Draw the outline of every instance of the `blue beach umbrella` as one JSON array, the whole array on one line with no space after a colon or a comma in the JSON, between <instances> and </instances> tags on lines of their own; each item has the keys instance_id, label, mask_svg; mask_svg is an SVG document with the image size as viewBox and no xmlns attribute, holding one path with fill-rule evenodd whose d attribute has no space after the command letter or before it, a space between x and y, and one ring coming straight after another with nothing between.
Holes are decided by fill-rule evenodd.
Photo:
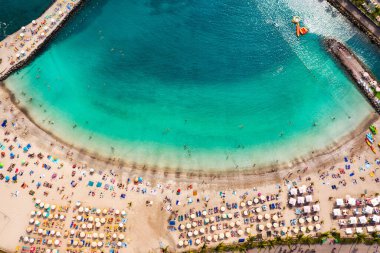
<instances>
[{"instance_id":1,"label":"blue beach umbrella","mask_svg":"<svg viewBox=\"0 0 380 253\"><path fill-rule=\"evenodd\" d=\"M8 182L10 179L10 177L8 176L5 177L5 182Z\"/></svg>"},{"instance_id":2,"label":"blue beach umbrella","mask_svg":"<svg viewBox=\"0 0 380 253\"><path fill-rule=\"evenodd\" d=\"M17 181L17 175L14 175L12 178L13 181Z\"/></svg>"},{"instance_id":3,"label":"blue beach umbrella","mask_svg":"<svg viewBox=\"0 0 380 253\"><path fill-rule=\"evenodd\" d=\"M0 163L0 169L3 169L3 163Z\"/></svg>"}]
</instances>

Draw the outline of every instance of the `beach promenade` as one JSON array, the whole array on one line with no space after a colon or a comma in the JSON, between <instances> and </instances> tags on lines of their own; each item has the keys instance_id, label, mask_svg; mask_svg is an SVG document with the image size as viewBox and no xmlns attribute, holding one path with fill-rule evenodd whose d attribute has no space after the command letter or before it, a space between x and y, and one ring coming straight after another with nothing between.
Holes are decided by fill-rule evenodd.
<instances>
[{"instance_id":1,"label":"beach promenade","mask_svg":"<svg viewBox=\"0 0 380 253\"><path fill-rule=\"evenodd\" d=\"M46 43L63 24L71 14L73 14L80 5L81 0L57 0L39 17L28 24L27 24L14 33L8 36L0 42L0 81L4 80L12 73L22 67L34 57L35 55Z\"/></svg>"}]
</instances>

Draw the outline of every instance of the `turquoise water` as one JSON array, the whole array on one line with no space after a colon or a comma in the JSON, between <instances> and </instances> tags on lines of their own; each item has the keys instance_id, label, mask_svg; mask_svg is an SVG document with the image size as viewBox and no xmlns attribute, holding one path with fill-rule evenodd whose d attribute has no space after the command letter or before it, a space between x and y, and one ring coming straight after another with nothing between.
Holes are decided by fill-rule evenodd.
<instances>
[{"instance_id":1,"label":"turquoise water","mask_svg":"<svg viewBox=\"0 0 380 253\"><path fill-rule=\"evenodd\" d=\"M91 1L59 34L45 51L28 66L7 80L6 84L29 110L34 119L45 128L74 145L107 155L113 155L135 163L161 167L182 168L187 170L210 169L250 168L259 165L289 161L331 144L352 130L373 111L350 81L324 50L322 42L323 36L333 36L349 44L374 71L379 74L380 53L339 15L332 14L327 5L316 0L214 1L171 1L167 0L129 1ZM292 15L300 15L311 30L307 36L297 39L294 34L294 27L290 22Z\"/></svg>"}]
</instances>

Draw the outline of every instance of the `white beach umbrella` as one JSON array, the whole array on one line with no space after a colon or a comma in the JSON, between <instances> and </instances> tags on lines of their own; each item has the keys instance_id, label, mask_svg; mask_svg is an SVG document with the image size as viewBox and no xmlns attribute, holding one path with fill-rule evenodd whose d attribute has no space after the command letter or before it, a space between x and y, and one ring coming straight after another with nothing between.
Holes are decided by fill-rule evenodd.
<instances>
[{"instance_id":1,"label":"white beach umbrella","mask_svg":"<svg viewBox=\"0 0 380 253\"><path fill-rule=\"evenodd\" d=\"M34 20L32 20L32 24L35 25L36 23L36 21Z\"/></svg>"},{"instance_id":2,"label":"white beach umbrella","mask_svg":"<svg viewBox=\"0 0 380 253\"><path fill-rule=\"evenodd\" d=\"M81 202L80 201L76 201L76 207L77 207L81 206Z\"/></svg>"},{"instance_id":3,"label":"white beach umbrella","mask_svg":"<svg viewBox=\"0 0 380 253\"><path fill-rule=\"evenodd\" d=\"M92 222L94 220L93 216L89 216L88 219L89 222Z\"/></svg>"},{"instance_id":4,"label":"white beach umbrella","mask_svg":"<svg viewBox=\"0 0 380 253\"><path fill-rule=\"evenodd\" d=\"M258 198L254 198L253 202L256 204L260 201L259 200Z\"/></svg>"},{"instance_id":5,"label":"white beach umbrella","mask_svg":"<svg viewBox=\"0 0 380 253\"><path fill-rule=\"evenodd\" d=\"M25 243L28 243L29 241L29 239L26 235L23 239Z\"/></svg>"},{"instance_id":6,"label":"white beach umbrella","mask_svg":"<svg viewBox=\"0 0 380 253\"><path fill-rule=\"evenodd\" d=\"M284 227L280 230L284 233L287 233L288 230L287 227Z\"/></svg>"},{"instance_id":7,"label":"white beach umbrella","mask_svg":"<svg viewBox=\"0 0 380 253\"><path fill-rule=\"evenodd\" d=\"M321 225L320 224L317 224L316 223L315 228L317 231L321 229Z\"/></svg>"},{"instance_id":8,"label":"white beach umbrella","mask_svg":"<svg viewBox=\"0 0 380 253\"><path fill-rule=\"evenodd\" d=\"M215 221L215 217L213 216L211 217L210 218L210 222L214 222Z\"/></svg>"},{"instance_id":9,"label":"white beach umbrella","mask_svg":"<svg viewBox=\"0 0 380 253\"><path fill-rule=\"evenodd\" d=\"M237 226L235 227L239 227L241 224L241 223L238 219L238 221L236 221L235 225Z\"/></svg>"},{"instance_id":10,"label":"white beach umbrella","mask_svg":"<svg viewBox=\"0 0 380 253\"><path fill-rule=\"evenodd\" d=\"M207 241L211 242L212 241L212 237L210 236L211 235L207 236Z\"/></svg>"},{"instance_id":11,"label":"white beach umbrella","mask_svg":"<svg viewBox=\"0 0 380 253\"><path fill-rule=\"evenodd\" d=\"M122 210L121 213L122 216L125 216L126 215L126 211Z\"/></svg>"},{"instance_id":12,"label":"white beach umbrella","mask_svg":"<svg viewBox=\"0 0 380 253\"><path fill-rule=\"evenodd\" d=\"M250 200L248 200L247 203L248 206L251 206L252 205L252 201Z\"/></svg>"},{"instance_id":13,"label":"white beach umbrella","mask_svg":"<svg viewBox=\"0 0 380 253\"><path fill-rule=\"evenodd\" d=\"M224 239L224 233L219 233L219 239Z\"/></svg>"},{"instance_id":14,"label":"white beach umbrella","mask_svg":"<svg viewBox=\"0 0 380 253\"><path fill-rule=\"evenodd\" d=\"M85 213L89 213L90 210L87 206L84 210Z\"/></svg>"},{"instance_id":15,"label":"white beach umbrella","mask_svg":"<svg viewBox=\"0 0 380 253\"><path fill-rule=\"evenodd\" d=\"M237 232L239 236L242 236L244 233L244 231L242 230L238 230Z\"/></svg>"},{"instance_id":16,"label":"white beach umbrella","mask_svg":"<svg viewBox=\"0 0 380 253\"><path fill-rule=\"evenodd\" d=\"M211 230L214 231L216 230L216 226L212 225L214 226L211 226Z\"/></svg>"},{"instance_id":17,"label":"white beach umbrella","mask_svg":"<svg viewBox=\"0 0 380 253\"><path fill-rule=\"evenodd\" d=\"M39 209L36 214L37 216L41 216L42 214L42 213Z\"/></svg>"},{"instance_id":18,"label":"white beach umbrella","mask_svg":"<svg viewBox=\"0 0 380 253\"><path fill-rule=\"evenodd\" d=\"M298 227L294 227L296 228L293 228L293 231L296 235L299 231Z\"/></svg>"},{"instance_id":19,"label":"white beach umbrella","mask_svg":"<svg viewBox=\"0 0 380 253\"><path fill-rule=\"evenodd\" d=\"M312 222L312 217L307 217L306 220L308 223Z\"/></svg>"},{"instance_id":20,"label":"white beach umbrella","mask_svg":"<svg viewBox=\"0 0 380 253\"><path fill-rule=\"evenodd\" d=\"M279 220L278 219L278 217L279 216L275 215L271 218L275 221Z\"/></svg>"},{"instance_id":21,"label":"white beach umbrella","mask_svg":"<svg viewBox=\"0 0 380 253\"><path fill-rule=\"evenodd\" d=\"M195 219L196 215L195 217L195 214L191 214L190 217L190 219Z\"/></svg>"},{"instance_id":22,"label":"white beach umbrella","mask_svg":"<svg viewBox=\"0 0 380 253\"><path fill-rule=\"evenodd\" d=\"M93 225L90 223L88 223L87 226L88 229L92 229Z\"/></svg>"},{"instance_id":23,"label":"white beach umbrella","mask_svg":"<svg viewBox=\"0 0 380 253\"><path fill-rule=\"evenodd\" d=\"M199 232L201 233L199 234L204 234L205 233L205 229L203 228L204 227L200 228Z\"/></svg>"},{"instance_id":24,"label":"white beach umbrella","mask_svg":"<svg viewBox=\"0 0 380 253\"><path fill-rule=\"evenodd\" d=\"M316 214L313 218L314 221L318 221L319 220L319 216L316 216Z\"/></svg>"},{"instance_id":25,"label":"white beach umbrella","mask_svg":"<svg viewBox=\"0 0 380 253\"><path fill-rule=\"evenodd\" d=\"M220 209L221 212L224 212L226 210L224 206L223 205Z\"/></svg>"},{"instance_id":26,"label":"white beach umbrella","mask_svg":"<svg viewBox=\"0 0 380 253\"><path fill-rule=\"evenodd\" d=\"M115 232L112 236L113 239L116 239L117 238L117 234Z\"/></svg>"},{"instance_id":27,"label":"white beach umbrella","mask_svg":"<svg viewBox=\"0 0 380 253\"><path fill-rule=\"evenodd\" d=\"M32 217L29 221L30 224L34 224L35 221Z\"/></svg>"},{"instance_id":28,"label":"white beach umbrella","mask_svg":"<svg viewBox=\"0 0 380 253\"><path fill-rule=\"evenodd\" d=\"M269 230L272 226L272 224L271 223L267 223L266 226Z\"/></svg>"},{"instance_id":29,"label":"white beach umbrella","mask_svg":"<svg viewBox=\"0 0 380 253\"><path fill-rule=\"evenodd\" d=\"M123 241L125 237L124 234L119 234L118 239L122 241L122 239Z\"/></svg>"},{"instance_id":30,"label":"white beach umbrella","mask_svg":"<svg viewBox=\"0 0 380 253\"><path fill-rule=\"evenodd\" d=\"M248 211L246 210L244 210L243 213L244 216L248 216Z\"/></svg>"},{"instance_id":31,"label":"white beach umbrella","mask_svg":"<svg viewBox=\"0 0 380 253\"><path fill-rule=\"evenodd\" d=\"M210 220L209 218L205 218L204 222L205 220L205 224L207 224L211 221Z\"/></svg>"},{"instance_id":32,"label":"white beach umbrella","mask_svg":"<svg viewBox=\"0 0 380 253\"><path fill-rule=\"evenodd\" d=\"M97 244L98 247L102 247L103 246L103 242L102 241L98 241Z\"/></svg>"},{"instance_id":33,"label":"white beach umbrella","mask_svg":"<svg viewBox=\"0 0 380 253\"><path fill-rule=\"evenodd\" d=\"M103 225L106 221L106 220L103 216L100 220L100 221Z\"/></svg>"},{"instance_id":34,"label":"white beach umbrella","mask_svg":"<svg viewBox=\"0 0 380 253\"><path fill-rule=\"evenodd\" d=\"M201 241L200 239L196 239L195 242L196 245L198 245L202 242Z\"/></svg>"},{"instance_id":35,"label":"white beach umbrella","mask_svg":"<svg viewBox=\"0 0 380 253\"><path fill-rule=\"evenodd\" d=\"M85 223L84 222L81 226L82 229L86 229L87 227Z\"/></svg>"},{"instance_id":36,"label":"white beach umbrella","mask_svg":"<svg viewBox=\"0 0 380 253\"><path fill-rule=\"evenodd\" d=\"M32 232L32 228L30 226L28 227L27 227L26 231L27 233L31 233Z\"/></svg>"},{"instance_id":37,"label":"white beach umbrella","mask_svg":"<svg viewBox=\"0 0 380 253\"><path fill-rule=\"evenodd\" d=\"M181 240L178 241L178 246L181 247L183 246L183 241Z\"/></svg>"},{"instance_id":38,"label":"white beach umbrella","mask_svg":"<svg viewBox=\"0 0 380 253\"><path fill-rule=\"evenodd\" d=\"M36 213L33 209L30 214L32 218L34 216L35 216Z\"/></svg>"},{"instance_id":39,"label":"white beach umbrella","mask_svg":"<svg viewBox=\"0 0 380 253\"><path fill-rule=\"evenodd\" d=\"M256 213L260 213L261 212L261 208L257 207L259 208L256 208L255 212L256 210Z\"/></svg>"},{"instance_id":40,"label":"white beach umbrella","mask_svg":"<svg viewBox=\"0 0 380 253\"><path fill-rule=\"evenodd\" d=\"M180 230L184 230L185 229L185 225L181 224L180 224L179 228Z\"/></svg>"},{"instance_id":41,"label":"white beach umbrella","mask_svg":"<svg viewBox=\"0 0 380 253\"><path fill-rule=\"evenodd\" d=\"M199 234L198 230L194 230L193 232L194 236L197 236Z\"/></svg>"},{"instance_id":42,"label":"white beach umbrella","mask_svg":"<svg viewBox=\"0 0 380 253\"><path fill-rule=\"evenodd\" d=\"M245 202L241 202L240 205L241 207L245 207L246 206Z\"/></svg>"},{"instance_id":43,"label":"white beach umbrella","mask_svg":"<svg viewBox=\"0 0 380 253\"><path fill-rule=\"evenodd\" d=\"M267 213L265 213L264 217L267 221L270 217L271 216Z\"/></svg>"},{"instance_id":44,"label":"white beach umbrella","mask_svg":"<svg viewBox=\"0 0 380 253\"><path fill-rule=\"evenodd\" d=\"M102 211L103 215L106 215L108 213L108 209L103 209L103 213Z\"/></svg>"},{"instance_id":45,"label":"white beach umbrella","mask_svg":"<svg viewBox=\"0 0 380 253\"><path fill-rule=\"evenodd\" d=\"M227 232L226 231L225 236L227 239L231 237L231 233L230 232Z\"/></svg>"},{"instance_id":46,"label":"white beach umbrella","mask_svg":"<svg viewBox=\"0 0 380 253\"><path fill-rule=\"evenodd\" d=\"M61 235L61 234L58 230L56 233L56 237L60 237Z\"/></svg>"},{"instance_id":47,"label":"white beach umbrella","mask_svg":"<svg viewBox=\"0 0 380 253\"><path fill-rule=\"evenodd\" d=\"M117 242L117 246L120 247L122 246L122 244L119 240L119 242ZM185 246L186 244L187 240L186 242L185 240ZM187 244L188 244L188 243L187 242Z\"/></svg>"},{"instance_id":48,"label":"white beach umbrella","mask_svg":"<svg viewBox=\"0 0 380 253\"><path fill-rule=\"evenodd\" d=\"M78 211L79 213L83 213L84 212L84 208L82 206L80 207L79 207Z\"/></svg>"},{"instance_id":49,"label":"white beach umbrella","mask_svg":"<svg viewBox=\"0 0 380 253\"><path fill-rule=\"evenodd\" d=\"M96 222L95 226L98 228L100 228L101 224L100 222Z\"/></svg>"},{"instance_id":50,"label":"white beach umbrella","mask_svg":"<svg viewBox=\"0 0 380 253\"><path fill-rule=\"evenodd\" d=\"M24 37L25 34L24 33L20 33L20 37Z\"/></svg>"},{"instance_id":51,"label":"white beach umbrella","mask_svg":"<svg viewBox=\"0 0 380 253\"><path fill-rule=\"evenodd\" d=\"M303 226L300 228L301 232L304 232L302 233L306 232L306 228L307 227Z\"/></svg>"},{"instance_id":52,"label":"white beach umbrella","mask_svg":"<svg viewBox=\"0 0 380 253\"><path fill-rule=\"evenodd\" d=\"M299 218L299 223L302 224L305 222L304 218Z\"/></svg>"},{"instance_id":53,"label":"white beach umbrella","mask_svg":"<svg viewBox=\"0 0 380 253\"><path fill-rule=\"evenodd\" d=\"M60 242L57 238L57 241L56 239L54 243L57 247L60 243Z\"/></svg>"},{"instance_id":54,"label":"white beach umbrella","mask_svg":"<svg viewBox=\"0 0 380 253\"><path fill-rule=\"evenodd\" d=\"M56 205L52 205L51 208L52 212L53 211L56 209Z\"/></svg>"},{"instance_id":55,"label":"white beach umbrella","mask_svg":"<svg viewBox=\"0 0 380 253\"><path fill-rule=\"evenodd\" d=\"M99 236L100 239L103 239L104 237L104 233L100 233Z\"/></svg>"},{"instance_id":56,"label":"white beach umbrella","mask_svg":"<svg viewBox=\"0 0 380 253\"><path fill-rule=\"evenodd\" d=\"M249 226L247 229L246 227L246 232L247 234L251 234L251 228Z\"/></svg>"},{"instance_id":57,"label":"white beach umbrella","mask_svg":"<svg viewBox=\"0 0 380 253\"><path fill-rule=\"evenodd\" d=\"M54 236L55 232L55 230L51 230L50 234Z\"/></svg>"},{"instance_id":58,"label":"white beach umbrella","mask_svg":"<svg viewBox=\"0 0 380 253\"><path fill-rule=\"evenodd\" d=\"M115 215L119 215L120 214L120 210L118 209L115 210Z\"/></svg>"},{"instance_id":59,"label":"white beach umbrella","mask_svg":"<svg viewBox=\"0 0 380 253\"><path fill-rule=\"evenodd\" d=\"M86 234L84 232L80 232L80 237L83 238L84 238Z\"/></svg>"},{"instance_id":60,"label":"white beach umbrella","mask_svg":"<svg viewBox=\"0 0 380 253\"><path fill-rule=\"evenodd\" d=\"M262 215L258 215L257 218L258 220L262 220L263 216Z\"/></svg>"},{"instance_id":61,"label":"white beach umbrella","mask_svg":"<svg viewBox=\"0 0 380 253\"><path fill-rule=\"evenodd\" d=\"M29 241L30 244L33 244L35 240L34 238L30 238Z\"/></svg>"},{"instance_id":62,"label":"white beach umbrella","mask_svg":"<svg viewBox=\"0 0 380 253\"><path fill-rule=\"evenodd\" d=\"M96 209L96 213L99 214L101 213L101 209L97 208L99 209Z\"/></svg>"},{"instance_id":63,"label":"white beach umbrella","mask_svg":"<svg viewBox=\"0 0 380 253\"><path fill-rule=\"evenodd\" d=\"M92 243L91 241L91 247L95 248L96 246L97 248L97 242L93 241Z\"/></svg>"},{"instance_id":64,"label":"white beach umbrella","mask_svg":"<svg viewBox=\"0 0 380 253\"><path fill-rule=\"evenodd\" d=\"M202 215L205 216L207 215L207 211L205 209L203 212L202 210Z\"/></svg>"},{"instance_id":65,"label":"white beach umbrella","mask_svg":"<svg viewBox=\"0 0 380 253\"><path fill-rule=\"evenodd\" d=\"M44 26L44 30L47 31L48 29L48 27L46 26Z\"/></svg>"},{"instance_id":66,"label":"white beach umbrella","mask_svg":"<svg viewBox=\"0 0 380 253\"><path fill-rule=\"evenodd\" d=\"M196 222L192 222L192 227L195 227L193 228L197 227L197 223Z\"/></svg>"},{"instance_id":67,"label":"white beach umbrella","mask_svg":"<svg viewBox=\"0 0 380 253\"><path fill-rule=\"evenodd\" d=\"M60 220L64 220L65 218L65 216L64 215L60 215Z\"/></svg>"},{"instance_id":68,"label":"white beach umbrella","mask_svg":"<svg viewBox=\"0 0 380 253\"><path fill-rule=\"evenodd\" d=\"M97 237L98 239L98 233L96 232L92 234L92 237L96 239Z\"/></svg>"},{"instance_id":69,"label":"white beach umbrella","mask_svg":"<svg viewBox=\"0 0 380 253\"><path fill-rule=\"evenodd\" d=\"M232 220L229 225L232 229L235 225L235 224Z\"/></svg>"},{"instance_id":70,"label":"white beach umbrella","mask_svg":"<svg viewBox=\"0 0 380 253\"><path fill-rule=\"evenodd\" d=\"M277 222L274 222L273 225L274 228L278 228L279 226Z\"/></svg>"},{"instance_id":71,"label":"white beach umbrella","mask_svg":"<svg viewBox=\"0 0 380 253\"><path fill-rule=\"evenodd\" d=\"M313 231L314 230L314 226L313 225L309 225L308 228L309 231Z\"/></svg>"},{"instance_id":72,"label":"white beach umbrella","mask_svg":"<svg viewBox=\"0 0 380 253\"><path fill-rule=\"evenodd\" d=\"M190 229L191 227L191 223L187 223L186 226L187 229Z\"/></svg>"},{"instance_id":73,"label":"white beach umbrella","mask_svg":"<svg viewBox=\"0 0 380 253\"><path fill-rule=\"evenodd\" d=\"M258 228L261 232L264 228L264 225L260 224L258 227Z\"/></svg>"},{"instance_id":74,"label":"white beach umbrella","mask_svg":"<svg viewBox=\"0 0 380 253\"><path fill-rule=\"evenodd\" d=\"M193 234L190 230L187 234L188 238L189 237L193 236Z\"/></svg>"}]
</instances>

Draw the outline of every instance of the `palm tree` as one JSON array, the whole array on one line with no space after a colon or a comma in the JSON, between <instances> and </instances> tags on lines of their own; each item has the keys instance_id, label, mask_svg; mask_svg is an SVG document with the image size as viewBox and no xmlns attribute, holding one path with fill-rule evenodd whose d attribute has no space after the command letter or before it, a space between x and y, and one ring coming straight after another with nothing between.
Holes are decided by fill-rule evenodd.
<instances>
[{"instance_id":1,"label":"palm tree","mask_svg":"<svg viewBox=\"0 0 380 253\"><path fill-rule=\"evenodd\" d=\"M216 246L215 249L216 252L224 252L225 251L225 247L222 241L221 243Z\"/></svg>"},{"instance_id":2,"label":"palm tree","mask_svg":"<svg viewBox=\"0 0 380 253\"><path fill-rule=\"evenodd\" d=\"M204 243L201 248L200 251L200 253L206 253L207 251L207 247L206 243Z\"/></svg>"},{"instance_id":3,"label":"palm tree","mask_svg":"<svg viewBox=\"0 0 380 253\"><path fill-rule=\"evenodd\" d=\"M169 253L169 246L167 246L162 248L161 249L162 253Z\"/></svg>"},{"instance_id":4,"label":"palm tree","mask_svg":"<svg viewBox=\"0 0 380 253\"><path fill-rule=\"evenodd\" d=\"M355 234L355 238L354 240L356 244L359 244L364 242L367 237L365 234L361 233L357 233Z\"/></svg>"}]
</instances>

